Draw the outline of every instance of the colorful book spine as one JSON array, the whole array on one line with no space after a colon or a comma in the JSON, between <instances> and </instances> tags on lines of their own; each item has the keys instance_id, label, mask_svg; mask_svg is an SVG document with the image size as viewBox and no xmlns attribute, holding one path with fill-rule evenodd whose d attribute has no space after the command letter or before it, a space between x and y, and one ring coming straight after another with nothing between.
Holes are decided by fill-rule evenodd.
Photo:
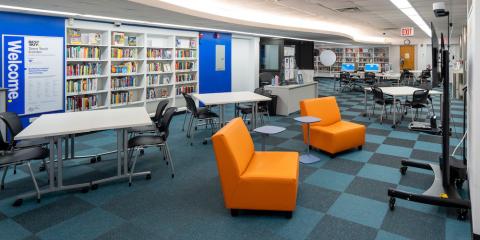
<instances>
[{"instance_id":1,"label":"colorful book spine","mask_svg":"<svg viewBox=\"0 0 480 240\"><path fill-rule=\"evenodd\" d=\"M80 63L76 64L68 64L67 66L66 73L67 71L67 76L76 76L93 75L97 75L101 74L101 65L98 63Z\"/></svg>"},{"instance_id":2,"label":"colorful book spine","mask_svg":"<svg viewBox=\"0 0 480 240\"><path fill-rule=\"evenodd\" d=\"M68 46L67 49L67 58L74 59L100 59L100 48L98 47L90 47L72 46Z\"/></svg>"}]
</instances>

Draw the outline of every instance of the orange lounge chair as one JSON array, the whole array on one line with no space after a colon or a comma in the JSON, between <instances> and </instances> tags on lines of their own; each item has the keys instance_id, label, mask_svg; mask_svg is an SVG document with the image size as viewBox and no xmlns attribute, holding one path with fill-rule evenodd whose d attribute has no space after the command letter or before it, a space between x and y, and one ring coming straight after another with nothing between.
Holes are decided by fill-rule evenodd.
<instances>
[{"instance_id":1,"label":"orange lounge chair","mask_svg":"<svg viewBox=\"0 0 480 240\"><path fill-rule=\"evenodd\" d=\"M259 152L254 150L254 143L247 128L241 118L236 118L216 133L212 138L224 199L225 207L231 210L232 217L238 215L238 210L242 209L249 210L261 210L284 211L289 219L296 206L299 168L299 156L297 152Z\"/></svg>"},{"instance_id":2,"label":"orange lounge chair","mask_svg":"<svg viewBox=\"0 0 480 240\"><path fill-rule=\"evenodd\" d=\"M335 97L322 97L324 98L307 99L300 102L301 116L312 116L320 118L322 121L310 125L310 142L313 147L324 151L328 153L333 157L337 153L354 148L358 148L361 150L365 142L366 126L341 120L340 111L336 101ZM303 127L304 142L307 143L307 128L305 124Z\"/></svg>"}]
</instances>

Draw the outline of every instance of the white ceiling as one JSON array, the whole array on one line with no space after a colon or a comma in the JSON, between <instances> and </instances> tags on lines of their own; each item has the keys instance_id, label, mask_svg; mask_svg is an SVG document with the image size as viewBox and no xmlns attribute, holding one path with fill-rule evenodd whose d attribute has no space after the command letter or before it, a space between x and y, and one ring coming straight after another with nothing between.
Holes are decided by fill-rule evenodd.
<instances>
[{"instance_id":1,"label":"white ceiling","mask_svg":"<svg viewBox=\"0 0 480 240\"><path fill-rule=\"evenodd\" d=\"M180 8L169 8L162 4L156 5L165 9L145 5L126 0L0 0L0 4L79 13L159 22L250 32L284 36L298 38L304 38L331 41L352 42L344 36L338 36L300 29L300 31L275 25L266 26L252 22L235 21L231 19L217 18L197 12L184 11ZM364 30L370 34L380 38L384 32L387 37L395 38L399 36L399 28L406 26L415 26L415 24L388 0L218 0L220 1L267 12L322 21L333 21L338 24L343 24ZM466 24L467 8L467 0L445 0L447 7L450 11L453 27L453 36L459 36L462 26ZM435 18L432 9L432 3L440 0L409 0L428 24L432 20L436 26L437 32L446 32L447 22L446 18ZM340 12L335 9L355 7L360 10L354 12ZM428 37L420 29L416 28L416 36L422 38ZM137 2L154 2L158 0L133 0Z\"/></svg>"}]
</instances>

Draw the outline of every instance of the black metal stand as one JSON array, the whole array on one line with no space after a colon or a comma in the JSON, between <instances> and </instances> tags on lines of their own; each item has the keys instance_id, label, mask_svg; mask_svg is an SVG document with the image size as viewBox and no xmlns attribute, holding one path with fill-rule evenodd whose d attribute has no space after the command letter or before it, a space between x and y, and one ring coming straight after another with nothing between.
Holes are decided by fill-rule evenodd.
<instances>
[{"instance_id":1,"label":"black metal stand","mask_svg":"<svg viewBox=\"0 0 480 240\"><path fill-rule=\"evenodd\" d=\"M465 220L469 209L471 208L470 201L462 199L457 190L462 187L463 183L467 178L467 173L466 164L462 161L457 160L450 156L449 146L450 136L450 122L449 79L449 54L448 50L443 50L442 55L443 92L443 103L442 124L443 128L442 135L442 154L439 160L440 164L427 164L411 161L402 161L400 171L402 175L405 175L408 167L412 167L430 170L434 172L434 181L430 188L421 194L411 193L395 189L388 189L388 196L390 196L389 206L392 211L395 209L396 198L427 204L454 208L458 208L458 220Z\"/></svg>"}]
</instances>

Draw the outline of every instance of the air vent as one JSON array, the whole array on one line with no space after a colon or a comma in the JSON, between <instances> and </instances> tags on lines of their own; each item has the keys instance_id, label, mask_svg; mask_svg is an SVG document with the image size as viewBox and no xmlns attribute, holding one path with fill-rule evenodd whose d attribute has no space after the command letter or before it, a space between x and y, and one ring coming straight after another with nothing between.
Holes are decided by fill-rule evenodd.
<instances>
[{"instance_id":1,"label":"air vent","mask_svg":"<svg viewBox=\"0 0 480 240\"><path fill-rule=\"evenodd\" d=\"M336 11L344 13L355 13L360 12L360 9L357 7L345 7L347 8L343 8L335 9Z\"/></svg>"}]
</instances>

